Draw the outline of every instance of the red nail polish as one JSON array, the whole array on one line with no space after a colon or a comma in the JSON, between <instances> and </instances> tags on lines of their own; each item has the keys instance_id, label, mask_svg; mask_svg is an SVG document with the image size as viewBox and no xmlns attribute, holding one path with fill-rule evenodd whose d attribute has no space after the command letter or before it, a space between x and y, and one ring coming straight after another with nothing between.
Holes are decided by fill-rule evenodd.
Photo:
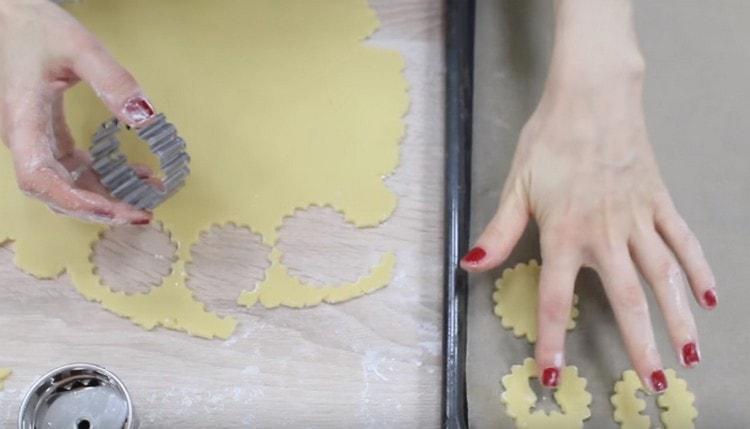
<instances>
[{"instance_id":1,"label":"red nail polish","mask_svg":"<svg viewBox=\"0 0 750 429\"><path fill-rule=\"evenodd\" d=\"M714 308L716 307L718 302L717 295L714 289L709 289L711 290L706 291L703 296L705 305L710 308Z\"/></svg>"},{"instance_id":2,"label":"red nail polish","mask_svg":"<svg viewBox=\"0 0 750 429\"><path fill-rule=\"evenodd\" d=\"M140 219L131 222L131 225L146 225L150 224L151 220L149 219Z\"/></svg>"},{"instance_id":3,"label":"red nail polish","mask_svg":"<svg viewBox=\"0 0 750 429\"><path fill-rule=\"evenodd\" d=\"M101 217L113 218L114 216L115 215L111 212L106 210L103 210L95 209L94 212L95 215Z\"/></svg>"},{"instance_id":4,"label":"red nail polish","mask_svg":"<svg viewBox=\"0 0 750 429\"><path fill-rule=\"evenodd\" d=\"M553 387L557 387L559 380L559 369L551 367L544 369L542 376L542 385L546 387L552 388Z\"/></svg>"},{"instance_id":5,"label":"red nail polish","mask_svg":"<svg viewBox=\"0 0 750 429\"><path fill-rule=\"evenodd\" d=\"M486 255L486 251L480 247L476 247L472 249L464 256L463 261L469 263L477 263L483 259Z\"/></svg>"},{"instance_id":6,"label":"red nail polish","mask_svg":"<svg viewBox=\"0 0 750 429\"><path fill-rule=\"evenodd\" d=\"M652 386L655 392L660 393L667 389L668 385L665 374L662 370L658 370L651 373L650 377Z\"/></svg>"},{"instance_id":7,"label":"red nail polish","mask_svg":"<svg viewBox=\"0 0 750 429\"><path fill-rule=\"evenodd\" d=\"M139 124L152 117L156 113L153 107L144 97L135 97L125 102L124 113L132 124Z\"/></svg>"},{"instance_id":8,"label":"red nail polish","mask_svg":"<svg viewBox=\"0 0 750 429\"><path fill-rule=\"evenodd\" d=\"M689 342L683 346L682 351L682 356L683 364L688 367L694 366L700 362L700 353L697 346L694 342Z\"/></svg>"}]
</instances>

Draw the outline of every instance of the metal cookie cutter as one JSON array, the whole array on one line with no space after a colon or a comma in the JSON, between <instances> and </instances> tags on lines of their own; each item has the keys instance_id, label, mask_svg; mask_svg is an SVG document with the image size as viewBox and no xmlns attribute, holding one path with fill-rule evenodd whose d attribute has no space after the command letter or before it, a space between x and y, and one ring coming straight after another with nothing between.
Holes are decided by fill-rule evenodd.
<instances>
[{"instance_id":1,"label":"metal cookie cutter","mask_svg":"<svg viewBox=\"0 0 750 429\"><path fill-rule=\"evenodd\" d=\"M79 363L67 365L52 371L40 378L28 391L21 406L18 421L18 429L137 429L138 425L130 396L121 380L104 368L91 364Z\"/></svg>"},{"instance_id":2,"label":"metal cookie cutter","mask_svg":"<svg viewBox=\"0 0 750 429\"><path fill-rule=\"evenodd\" d=\"M178 191L183 185L190 172L189 168L190 156L186 153L184 140L178 136L175 127L167 121L163 114L157 114L146 127L137 130L137 137L148 144L150 149L159 159L163 177L163 189L138 177L134 169L129 165L126 156L120 152L120 141L115 137L121 128L118 120L114 118L103 124L93 137L90 152L93 158L92 168L99 174L101 182L110 192L113 197L141 209L153 209Z\"/></svg>"}]
</instances>

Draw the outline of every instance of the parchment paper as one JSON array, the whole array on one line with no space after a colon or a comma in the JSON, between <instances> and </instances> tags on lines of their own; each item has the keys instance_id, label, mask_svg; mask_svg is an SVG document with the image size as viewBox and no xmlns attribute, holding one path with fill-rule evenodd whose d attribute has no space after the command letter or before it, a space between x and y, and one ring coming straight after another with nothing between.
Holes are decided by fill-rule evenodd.
<instances>
[{"instance_id":1,"label":"parchment paper","mask_svg":"<svg viewBox=\"0 0 750 429\"><path fill-rule=\"evenodd\" d=\"M699 328L703 361L695 370L682 369L671 348L661 314L649 291L650 306L664 366L676 368L695 394L698 411L697 427L741 428L750 423L750 409L746 389L750 381L747 363L750 358L750 288L746 285L750 279L750 235L748 231L750 211L750 3L740 1L667 0L656 2L639 1L635 5L638 33L647 64L645 103L650 136L664 177L681 212L699 238L716 275L720 305L712 314L693 306ZM473 182L473 239L479 234L496 209L502 183L508 171L520 129L538 101L547 69L553 30L552 1L480 0L477 9L474 173ZM500 401L502 376L533 353L533 347L502 328L492 309L493 282L501 271L472 277L469 305L468 392L471 428L514 428ZM595 273L583 271L577 282L581 313L577 329L567 334L567 364L575 364L589 381L588 391L593 395L592 416L585 428L616 428L609 399L622 371L630 367L618 330ZM538 255L538 236L533 225L502 269ZM650 400L648 413L655 416L654 400ZM661 422L651 418L656 428Z\"/></svg>"}]
</instances>

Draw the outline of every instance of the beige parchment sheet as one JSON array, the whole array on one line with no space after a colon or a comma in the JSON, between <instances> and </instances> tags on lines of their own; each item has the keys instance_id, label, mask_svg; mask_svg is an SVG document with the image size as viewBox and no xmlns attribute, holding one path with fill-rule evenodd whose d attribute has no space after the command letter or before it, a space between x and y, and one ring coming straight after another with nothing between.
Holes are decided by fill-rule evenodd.
<instances>
[{"instance_id":1,"label":"beige parchment sheet","mask_svg":"<svg viewBox=\"0 0 750 429\"><path fill-rule=\"evenodd\" d=\"M750 169L747 164L750 159L750 85L746 82L750 72L750 3L732 0L711 2L669 0L660 2L634 2L636 25L647 65L644 99L649 134L665 180L677 206L699 239L716 275L720 304L716 312L706 312L692 304L698 327L703 362L693 370L682 369L674 352L656 301L648 298L664 368L673 368L695 396L696 427L746 427L750 419L750 409L744 406L750 376L745 367L750 348L748 303L750 299L748 254L750 250ZM537 103L546 77L553 27L551 2L540 0L519 1L489 0L477 1L475 118L472 225L474 239L495 212L503 181L508 172L520 130ZM495 315L492 296L503 269L539 258L538 235L533 224L511 257L500 269L486 275L472 276L468 308L469 324L467 389L471 428L514 428L501 401L503 376L533 353L533 345L514 336ZM566 365L577 366L579 375L587 380L587 390L592 396L591 415L583 428L619 428L613 417L614 407L610 401L617 381L631 367L610 308L595 272L582 271L576 284L579 314L575 329L566 333ZM647 397L645 411L654 427L659 425L661 411L655 397Z\"/></svg>"},{"instance_id":2,"label":"beige parchment sheet","mask_svg":"<svg viewBox=\"0 0 750 429\"><path fill-rule=\"evenodd\" d=\"M181 0L97 0L73 4L68 7L138 79L159 110L165 112L189 146L192 174L183 190L154 212L178 247L171 273L147 293L129 294L113 291L102 283L91 260L92 247L104 229L54 215L41 204L23 196L16 186L7 149L0 150L0 217L0 242L14 241L16 266L35 276L48 279L66 271L81 295L149 330L157 325L184 331L196 336L228 338L235 329L236 320L208 312L185 285L191 247L211 225L234 223L261 235L265 243L273 247L283 218L310 206L330 206L358 227L376 226L395 209L396 197L382 181L398 164L398 144L404 131L403 117L408 105L402 59L399 53L367 46L363 41L379 26L376 16L364 0L335 0L320 2L301 0ZM272 250L265 281L248 285L238 299L239 304L300 307L339 302L367 294L389 284L395 263L394 253L385 253L369 275L349 285L308 286L288 273L276 248ZM93 131L110 115L86 85L79 85L65 98L69 124L78 144L86 148ZM132 160L150 163L146 148L136 144L127 146Z\"/></svg>"}]
</instances>

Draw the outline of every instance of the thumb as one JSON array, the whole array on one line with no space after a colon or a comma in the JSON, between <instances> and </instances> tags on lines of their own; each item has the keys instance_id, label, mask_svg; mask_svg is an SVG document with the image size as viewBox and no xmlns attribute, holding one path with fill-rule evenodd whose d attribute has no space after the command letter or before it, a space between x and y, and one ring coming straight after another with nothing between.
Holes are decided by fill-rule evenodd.
<instances>
[{"instance_id":1,"label":"thumb","mask_svg":"<svg viewBox=\"0 0 750 429\"><path fill-rule=\"evenodd\" d=\"M468 271L475 272L482 272L496 267L503 263L513 249L524 232L529 220L529 213L524 195L516 191L507 194L502 200L497 212L478 239L475 245L460 262L461 267Z\"/></svg>"},{"instance_id":2,"label":"thumb","mask_svg":"<svg viewBox=\"0 0 750 429\"><path fill-rule=\"evenodd\" d=\"M89 84L111 112L122 122L130 126L137 126L143 124L155 115L156 111L133 76L115 60L101 44L93 42L82 51L76 54L73 63L73 70L79 78Z\"/></svg>"}]
</instances>

